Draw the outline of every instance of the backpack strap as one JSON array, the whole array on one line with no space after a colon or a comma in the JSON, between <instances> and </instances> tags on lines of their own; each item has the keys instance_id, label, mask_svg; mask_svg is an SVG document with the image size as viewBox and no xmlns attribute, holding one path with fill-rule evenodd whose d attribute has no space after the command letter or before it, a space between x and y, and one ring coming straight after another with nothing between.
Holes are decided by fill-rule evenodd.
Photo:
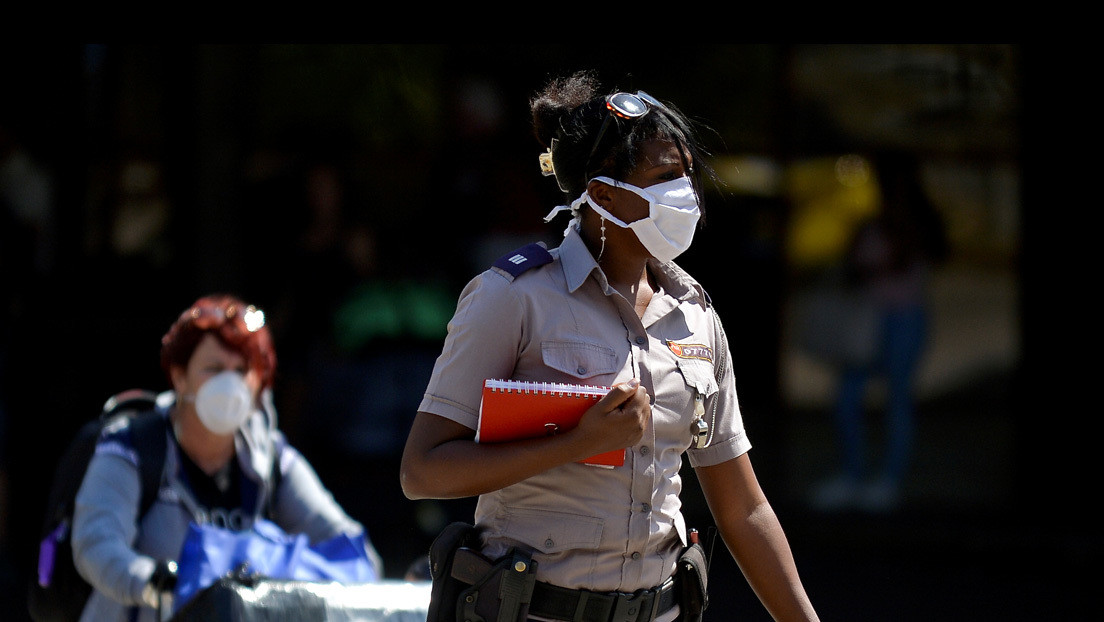
<instances>
[{"instance_id":1,"label":"backpack strap","mask_svg":"<svg viewBox=\"0 0 1104 622\"><path fill-rule=\"evenodd\" d=\"M264 498L264 506L262 514L267 519L272 520L279 488L282 481L282 468L281 464L284 451L286 448L286 441L281 437L271 439L273 456L268 486Z\"/></svg>"},{"instance_id":2,"label":"backpack strap","mask_svg":"<svg viewBox=\"0 0 1104 622\"><path fill-rule=\"evenodd\" d=\"M117 414L127 413L132 415L156 407L158 396L152 391L141 389L130 389L118 393L108 398L103 405L100 418L106 420Z\"/></svg>"},{"instance_id":3,"label":"backpack strap","mask_svg":"<svg viewBox=\"0 0 1104 622\"><path fill-rule=\"evenodd\" d=\"M125 414L130 418L129 425L130 440L137 455L140 480L140 497L138 517L141 520L157 498L162 478L166 452L166 433L167 419L157 407L158 394L142 389L130 389L113 395L105 402L101 414L101 421L106 421L118 415Z\"/></svg>"},{"instance_id":4,"label":"backpack strap","mask_svg":"<svg viewBox=\"0 0 1104 622\"><path fill-rule=\"evenodd\" d=\"M141 492L138 516L140 520L150 508L158 495L162 478L166 453L166 438L167 420L159 411L149 410L134 416L130 422L131 438L138 457Z\"/></svg>"}]
</instances>

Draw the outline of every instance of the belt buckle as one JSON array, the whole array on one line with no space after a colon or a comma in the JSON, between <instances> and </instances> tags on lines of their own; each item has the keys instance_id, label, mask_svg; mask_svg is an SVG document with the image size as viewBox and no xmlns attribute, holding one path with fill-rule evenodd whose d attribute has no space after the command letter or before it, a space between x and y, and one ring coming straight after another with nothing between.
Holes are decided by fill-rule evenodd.
<instances>
[{"instance_id":1,"label":"belt buckle","mask_svg":"<svg viewBox=\"0 0 1104 622\"><path fill-rule=\"evenodd\" d=\"M654 604L658 603L656 590L652 589L629 593L617 593L612 614L609 622L649 622L655 618Z\"/></svg>"}]
</instances>

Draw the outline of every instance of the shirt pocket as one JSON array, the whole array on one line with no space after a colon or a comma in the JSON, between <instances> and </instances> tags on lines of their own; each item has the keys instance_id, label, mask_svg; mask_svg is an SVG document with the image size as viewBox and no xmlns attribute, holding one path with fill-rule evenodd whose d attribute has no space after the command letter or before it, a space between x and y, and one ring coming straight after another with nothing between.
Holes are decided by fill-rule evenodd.
<instances>
[{"instance_id":1,"label":"shirt pocket","mask_svg":"<svg viewBox=\"0 0 1104 622\"><path fill-rule=\"evenodd\" d=\"M681 416L674 425L677 429L685 431L689 449L695 447L695 436L699 431L697 427L691 425L691 421L699 419L706 424L706 443L711 440L715 423L714 417L711 416L718 391L718 385L713 364L709 361L693 359L679 359L677 365L687 387L687 399ZM684 534L679 536L685 538Z\"/></svg>"},{"instance_id":2,"label":"shirt pocket","mask_svg":"<svg viewBox=\"0 0 1104 622\"><path fill-rule=\"evenodd\" d=\"M560 553L588 551L593 553L600 545L604 522L601 518L547 510L540 508L512 508L506 514L503 528L506 536L521 542L546 555L552 555Z\"/></svg>"},{"instance_id":3,"label":"shirt pocket","mask_svg":"<svg viewBox=\"0 0 1104 622\"><path fill-rule=\"evenodd\" d=\"M578 379L585 379L603 375L614 374L620 369L615 352L612 348L594 343L575 341L543 341L541 345L543 362L548 367Z\"/></svg>"},{"instance_id":4,"label":"shirt pocket","mask_svg":"<svg viewBox=\"0 0 1104 622\"><path fill-rule=\"evenodd\" d=\"M677 364L686 384L693 392L693 398L699 395L707 399L715 394L718 389L714 366L710 361L691 359L678 359Z\"/></svg>"}]
</instances>

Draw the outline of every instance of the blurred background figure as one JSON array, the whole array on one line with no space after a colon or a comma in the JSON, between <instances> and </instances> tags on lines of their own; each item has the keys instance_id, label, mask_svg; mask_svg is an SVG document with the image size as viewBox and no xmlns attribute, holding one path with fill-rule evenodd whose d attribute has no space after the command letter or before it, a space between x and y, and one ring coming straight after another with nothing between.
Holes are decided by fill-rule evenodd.
<instances>
[{"instance_id":1,"label":"blurred background figure","mask_svg":"<svg viewBox=\"0 0 1104 622\"><path fill-rule=\"evenodd\" d=\"M161 365L173 389L157 399L166 450L160 489L150 509L140 514L139 447L130 423L105 427L76 498L72 534L73 557L79 572L94 588L81 620L154 620L163 594L173 588L172 563L179 559L190 524L208 524L236 531L249 529L260 517L271 521L289 534L306 533L312 544L343 534L362 535L378 577L382 577L382 566L361 524L351 518L333 498L304 457L290 445L278 429L270 395L276 371L276 355L263 312L231 296L202 297L182 313L162 339Z\"/></svg>"},{"instance_id":2,"label":"blurred background figure","mask_svg":"<svg viewBox=\"0 0 1104 622\"><path fill-rule=\"evenodd\" d=\"M818 317L809 318L822 336L839 331L835 359L840 371L833 413L842 462L842 472L819 484L811 494L811 505L818 510L858 509L876 512L894 510L902 500L902 485L913 449L915 404L914 387L915 374L929 338L928 283L932 268L946 257L947 247L943 222L921 187L915 159L907 153L884 153L873 162L878 194L878 212L857 225L842 263L829 271L835 291L829 292L839 304ZM879 444L870 443L866 423L868 386L874 376L885 380L883 442Z\"/></svg>"}]
</instances>

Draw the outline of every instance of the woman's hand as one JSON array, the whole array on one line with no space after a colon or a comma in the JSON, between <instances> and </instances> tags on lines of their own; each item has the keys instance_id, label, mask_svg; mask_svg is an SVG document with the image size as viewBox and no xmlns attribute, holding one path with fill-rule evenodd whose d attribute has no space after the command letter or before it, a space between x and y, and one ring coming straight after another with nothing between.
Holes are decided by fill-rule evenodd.
<instances>
[{"instance_id":1,"label":"woman's hand","mask_svg":"<svg viewBox=\"0 0 1104 622\"><path fill-rule=\"evenodd\" d=\"M410 499L467 497L491 492L519 482L552 468L605 452L632 446L640 439L650 415L650 402L646 392L635 379L616 386L585 413L577 427L562 434L515 442L480 444L474 441L474 430L440 416L423 412L417 413L404 450L400 470L400 480L405 495Z\"/></svg>"},{"instance_id":2,"label":"woman's hand","mask_svg":"<svg viewBox=\"0 0 1104 622\"><path fill-rule=\"evenodd\" d=\"M614 386L606 395L584 413L577 427L564 435L577 437L582 453L578 459L582 459L605 452L631 447L639 442L647 425L650 414L650 400L647 392L636 378Z\"/></svg>"}]
</instances>

